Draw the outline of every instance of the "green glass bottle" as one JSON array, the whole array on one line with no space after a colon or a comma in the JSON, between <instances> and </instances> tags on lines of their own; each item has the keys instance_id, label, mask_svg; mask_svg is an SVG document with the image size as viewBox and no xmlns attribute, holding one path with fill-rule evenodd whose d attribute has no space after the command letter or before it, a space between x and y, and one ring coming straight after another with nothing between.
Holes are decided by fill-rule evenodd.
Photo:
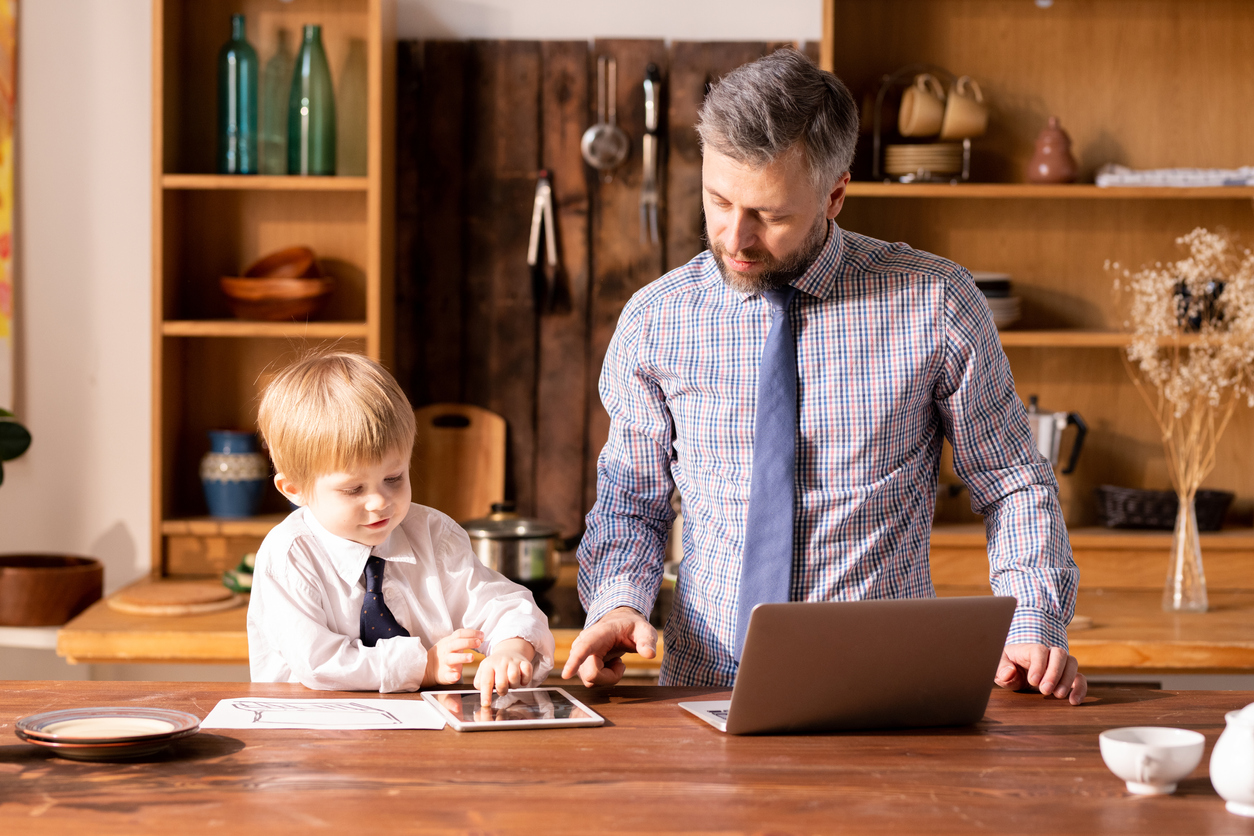
<instances>
[{"instance_id":1,"label":"green glass bottle","mask_svg":"<svg viewBox=\"0 0 1254 836\"><path fill-rule=\"evenodd\" d=\"M306 24L303 31L303 41L296 58L289 101L287 150L288 154L288 173L295 175L334 175L336 171L336 114L333 88L329 68L321 38L321 26Z\"/></svg>"},{"instance_id":2,"label":"green glass bottle","mask_svg":"<svg viewBox=\"0 0 1254 836\"><path fill-rule=\"evenodd\" d=\"M244 14L233 14L231 20L231 39L221 48L218 58L218 120L217 171L221 174L256 174L258 170L257 143L257 100L259 63L255 50L246 40Z\"/></svg>"}]
</instances>

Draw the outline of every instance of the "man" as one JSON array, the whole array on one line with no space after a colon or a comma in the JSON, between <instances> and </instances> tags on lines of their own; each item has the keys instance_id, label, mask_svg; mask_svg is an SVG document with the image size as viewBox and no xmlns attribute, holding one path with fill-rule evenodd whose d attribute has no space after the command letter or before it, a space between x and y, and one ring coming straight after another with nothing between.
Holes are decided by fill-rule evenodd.
<instances>
[{"instance_id":1,"label":"man","mask_svg":"<svg viewBox=\"0 0 1254 836\"><path fill-rule=\"evenodd\" d=\"M605 360L599 389L612 426L598 465L598 497L579 551L579 591L589 617L563 672L589 685L614 683L622 676L624 651L654 656L657 636L647 619L660 584L672 489L682 496L684 558L667 632L662 684L732 685L749 613L755 603L934 596L927 556L943 437L953 446L955 469L970 489L973 507L985 516L993 590L1019 600L996 679L1007 689L1027 685L1079 705L1088 687L1065 643L1078 582L1050 465L1037 453L989 312L967 270L936 256L841 230L834 222L843 205L857 131L857 110L845 85L794 50L781 50L728 74L707 96L698 127L703 147L703 198L710 250L641 290L625 306Z\"/></svg>"}]
</instances>

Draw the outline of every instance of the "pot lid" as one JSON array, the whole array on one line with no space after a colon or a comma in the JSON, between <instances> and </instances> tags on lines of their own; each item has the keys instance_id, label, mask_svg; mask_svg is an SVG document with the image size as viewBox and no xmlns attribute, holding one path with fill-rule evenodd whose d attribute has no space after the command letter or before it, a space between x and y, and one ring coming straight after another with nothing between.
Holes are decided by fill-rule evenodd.
<instances>
[{"instance_id":1,"label":"pot lid","mask_svg":"<svg viewBox=\"0 0 1254 836\"><path fill-rule=\"evenodd\" d=\"M555 526L544 521L516 516L513 503L495 503L492 507L493 512L490 516L466 521L460 523L471 537L491 539L522 539L555 537L560 533Z\"/></svg>"}]
</instances>

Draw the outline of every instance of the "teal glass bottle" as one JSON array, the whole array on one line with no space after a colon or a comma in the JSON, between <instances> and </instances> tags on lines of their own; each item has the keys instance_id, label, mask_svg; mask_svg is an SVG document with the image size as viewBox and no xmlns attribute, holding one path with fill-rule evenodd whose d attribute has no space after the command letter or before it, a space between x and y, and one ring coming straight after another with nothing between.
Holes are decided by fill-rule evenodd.
<instances>
[{"instance_id":1,"label":"teal glass bottle","mask_svg":"<svg viewBox=\"0 0 1254 836\"><path fill-rule=\"evenodd\" d=\"M288 120L288 173L295 175L334 175L336 171L336 111L331 76L321 38L321 26L306 24L303 31L303 41L296 58L289 101Z\"/></svg>"},{"instance_id":2,"label":"teal glass bottle","mask_svg":"<svg viewBox=\"0 0 1254 836\"><path fill-rule=\"evenodd\" d=\"M218 118L217 171L221 174L256 174L258 170L257 137L258 113L258 82L259 62L255 50L246 40L244 14L233 14L231 20L231 38L220 50L218 58Z\"/></svg>"}]
</instances>

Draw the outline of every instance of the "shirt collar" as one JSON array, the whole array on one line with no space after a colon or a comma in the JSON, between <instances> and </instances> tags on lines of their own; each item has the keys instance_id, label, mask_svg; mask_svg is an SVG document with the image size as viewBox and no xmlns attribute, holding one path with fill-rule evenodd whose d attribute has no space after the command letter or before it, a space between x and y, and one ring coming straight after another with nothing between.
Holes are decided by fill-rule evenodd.
<instances>
[{"instance_id":1,"label":"shirt collar","mask_svg":"<svg viewBox=\"0 0 1254 836\"><path fill-rule=\"evenodd\" d=\"M833 293L836 285L836 274L843 255L843 233L834 219L828 221L828 233L826 242L807 271L791 283L797 289L817 298L825 299ZM715 255L708 250L709 255L706 271L707 280L710 284L726 287ZM757 293L742 293L726 288L741 301L757 296Z\"/></svg>"},{"instance_id":2,"label":"shirt collar","mask_svg":"<svg viewBox=\"0 0 1254 836\"><path fill-rule=\"evenodd\" d=\"M417 560L412 547L401 525L397 526L383 543L373 547L343 538L333 534L323 527L308 508L304 507L302 511L304 521L327 555L334 570L346 583L353 584L362 579L367 558L373 555L381 557L385 560L415 564Z\"/></svg>"}]
</instances>

